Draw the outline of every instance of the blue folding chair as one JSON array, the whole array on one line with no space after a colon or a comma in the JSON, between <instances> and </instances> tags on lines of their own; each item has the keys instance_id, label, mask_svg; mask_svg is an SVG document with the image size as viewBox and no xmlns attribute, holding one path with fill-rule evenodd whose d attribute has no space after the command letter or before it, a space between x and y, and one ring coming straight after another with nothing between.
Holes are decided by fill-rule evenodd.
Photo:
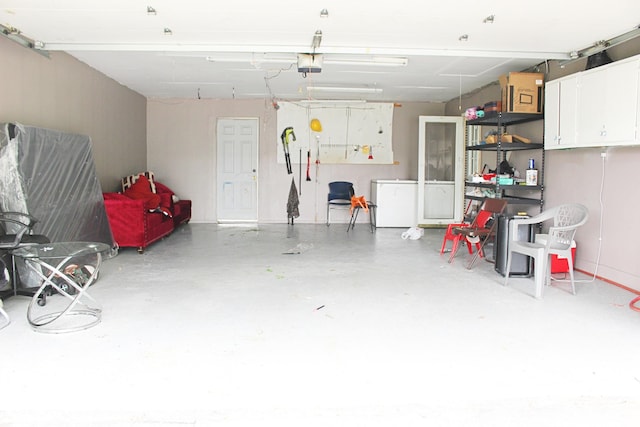
<instances>
[{"instance_id":1,"label":"blue folding chair","mask_svg":"<svg viewBox=\"0 0 640 427\"><path fill-rule=\"evenodd\" d=\"M330 226L330 209L350 209L351 205L351 197L355 194L353 185L351 182L341 181L329 182L329 189L327 207L326 225Z\"/></svg>"}]
</instances>

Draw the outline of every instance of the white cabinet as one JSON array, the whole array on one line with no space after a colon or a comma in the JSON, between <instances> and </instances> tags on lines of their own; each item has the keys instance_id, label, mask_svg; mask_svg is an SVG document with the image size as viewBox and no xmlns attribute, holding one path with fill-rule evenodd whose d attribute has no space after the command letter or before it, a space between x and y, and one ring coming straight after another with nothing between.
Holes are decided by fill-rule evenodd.
<instances>
[{"instance_id":1,"label":"white cabinet","mask_svg":"<svg viewBox=\"0 0 640 427\"><path fill-rule=\"evenodd\" d=\"M637 141L636 134L638 103L638 92L639 60L608 64L606 68L590 70L582 73L579 80L578 105L578 114L577 119L579 142L580 146L597 146L624 145Z\"/></svg>"},{"instance_id":2,"label":"white cabinet","mask_svg":"<svg viewBox=\"0 0 640 427\"><path fill-rule=\"evenodd\" d=\"M577 73L567 77L547 82L545 90L545 149L554 149L624 145L635 145L640 144L638 129L640 125L640 55L593 69Z\"/></svg>"},{"instance_id":3,"label":"white cabinet","mask_svg":"<svg viewBox=\"0 0 640 427\"><path fill-rule=\"evenodd\" d=\"M545 112L544 145L545 149L571 148L575 147L577 140L576 134L577 130L576 120L577 118L577 101L578 79L576 75L567 77L549 82L545 86Z\"/></svg>"}]
</instances>

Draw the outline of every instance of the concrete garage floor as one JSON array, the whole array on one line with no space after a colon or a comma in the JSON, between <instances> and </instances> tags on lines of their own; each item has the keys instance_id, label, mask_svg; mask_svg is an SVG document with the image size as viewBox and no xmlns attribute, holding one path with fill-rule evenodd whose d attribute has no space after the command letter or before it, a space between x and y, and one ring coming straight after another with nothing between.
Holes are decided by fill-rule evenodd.
<instances>
[{"instance_id":1,"label":"concrete garage floor","mask_svg":"<svg viewBox=\"0 0 640 427\"><path fill-rule=\"evenodd\" d=\"M33 332L26 322L27 297L14 297L4 301L13 323L0 332L1 375L0 425L9 426L451 426L637 426L640 409L640 314L627 307L634 295L619 288L578 274L577 297L568 293L566 283L545 289L544 300L533 299L533 279L513 279L507 288L490 263L480 260L472 271L465 268L466 252L460 251L453 265L439 254L443 230L428 230L420 241L402 240L403 229L379 229L373 234L365 223L346 234L346 225L266 225L239 227L194 223L178 228L171 236L149 247L142 256L129 247L103 263L100 278L89 291L104 307L101 324L82 332L54 335Z\"/></svg>"}]
</instances>

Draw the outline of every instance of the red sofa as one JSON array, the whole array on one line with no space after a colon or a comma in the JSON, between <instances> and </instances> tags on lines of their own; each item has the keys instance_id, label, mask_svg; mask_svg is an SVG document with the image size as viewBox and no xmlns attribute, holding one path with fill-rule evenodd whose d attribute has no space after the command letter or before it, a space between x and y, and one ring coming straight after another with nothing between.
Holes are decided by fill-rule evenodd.
<instances>
[{"instance_id":1,"label":"red sofa","mask_svg":"<svg viewBox=\"0 0 640 427\"><path fill-rule=\"evenodd\" d=\"M170 194L170 201L169 208L172 213L173 221L176 227L181 224L190 222L191 214L192 200L179 200L173 191L164 185L158 182L154 182L158 193L163 197L163 194Z\"/></svg>"},{"instance_id":2,"label":"red sofa","mask_svg":"<svg viewBox=\"0 0 640 427\"><path fill-rule=\"evenodd\" d=\"M102 193L108 218L114 239L119 247L136 247L139 253L143 253L146 247L152 243L170 234L178 225L188 222L191 218L191 200L176 200L174 193L167 187L158 182L154 182L156 193L160 198L160 206L165 210L150 211L145 200L132 198L123 193Z\"/></svg>"}]
</instances>

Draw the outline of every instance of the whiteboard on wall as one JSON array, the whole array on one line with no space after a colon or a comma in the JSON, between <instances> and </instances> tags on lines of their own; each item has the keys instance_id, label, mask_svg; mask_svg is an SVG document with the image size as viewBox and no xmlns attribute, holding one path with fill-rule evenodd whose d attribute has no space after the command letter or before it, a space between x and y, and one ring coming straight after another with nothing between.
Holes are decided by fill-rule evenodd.
<instances>
[{"instance_id":1,"label":"whiteboard on wall","mask_svg":"<svg viewBox=\"0 0 640 427\"><path fill-rule=\"evenodd\" d=\"M296 139L289 137L288 149L293 164L299 159L299 153L301 149L305 163L308 150L314 163L317 159L322 163L370 164L393 164L392 137L393 103L295 102L278 102L279 108L277 114L277 141L279 145L277 153L277 163L285 163L284 149L281 136L285 128L292 127ZM310 128L311 119L318 119L322 127L322 132L315 132Z\"/></svg>"}]
</instances>

